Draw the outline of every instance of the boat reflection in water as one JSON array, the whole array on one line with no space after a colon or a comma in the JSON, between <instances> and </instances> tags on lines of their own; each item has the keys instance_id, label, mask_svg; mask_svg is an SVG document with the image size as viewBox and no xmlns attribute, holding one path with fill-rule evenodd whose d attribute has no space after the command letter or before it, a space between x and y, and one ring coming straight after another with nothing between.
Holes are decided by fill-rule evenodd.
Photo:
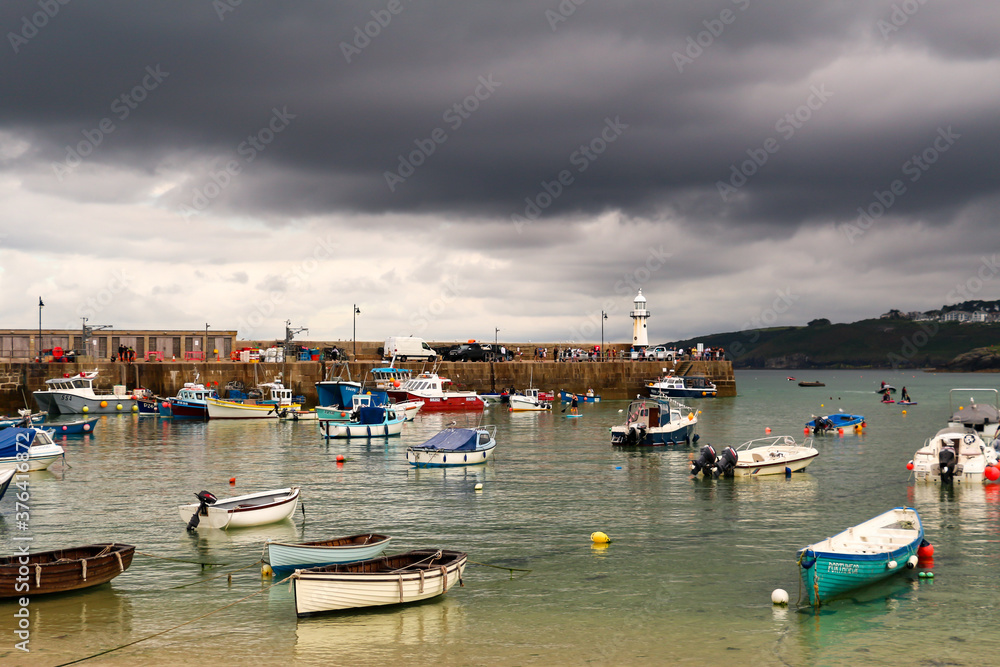
<instances>
[{"instance_id":1,"label":"boat reflection in water","mask_svg":"<svg viewBox=\"0 0 1000 667\"><path fill-rule=\"evenodd\" d=\"M429 645L439 646L460 640L465 634L465 621L462 603L447 596L428 599L424 602L367 611L350 611L331 615L297 619L295 658L309 664L329 664L330 656L337 655L336 664L385 664L418 656Z\"/></svg>"}]
</instances>

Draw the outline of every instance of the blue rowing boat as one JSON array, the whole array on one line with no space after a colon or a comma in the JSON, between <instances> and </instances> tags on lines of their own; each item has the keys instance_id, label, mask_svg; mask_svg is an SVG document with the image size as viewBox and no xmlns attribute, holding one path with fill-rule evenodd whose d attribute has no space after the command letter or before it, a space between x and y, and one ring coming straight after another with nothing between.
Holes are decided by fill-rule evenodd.
<instances>
[{"instance_id":1,"label":"blue rowing boat","mask_svg":"<svg viewBox=\"0 0 1000 667\"><path fill-rule=\"evenodd\" d=\"M900 572L905 568L914 568L917 563L917 551L925 537L917 510L910 508L898 507L822 541L805 547L798 552L800 574L811 604L818 606L846 592L877 582Z\"/></svg>"},{"instance_id":2,"label":"blue rowing boat","mask_svg":"<svg viewBox=\"0 0 1000 667\"><path fill-rule=\"evenodd\" d=\"M841 412L819 417L815 417L811 420L805 423L805 426L811 430L814 434L827 433L837 433L841 428L846 432L865 427L866 425L865 417L862 415L850 414Z\"/></svg>"}]
</instances>

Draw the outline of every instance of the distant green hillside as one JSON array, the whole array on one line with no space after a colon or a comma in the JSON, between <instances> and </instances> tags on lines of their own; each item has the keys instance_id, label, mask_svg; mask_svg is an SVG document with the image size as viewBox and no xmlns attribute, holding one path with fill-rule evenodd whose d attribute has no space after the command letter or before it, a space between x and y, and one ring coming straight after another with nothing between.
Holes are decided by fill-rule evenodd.
<instances>
[{"instance_id":1,"label":"distant green hillside","mask_svg":"<svg viewBox=\"0 0 1000 667\"><path fill-rule=\"evenodd\" d=\"M817 320L806 326L773 328L715 334L669 343L678 347L689 348L701 343L708 347L722 347L737 368L831 368L944 367L955 358L976 349L1000 344L1000 326L993 324L967 324L935 322L916 322L904 319L871 319L852 323L832 324L827 320Z\"/></svg>"}]
</instances>

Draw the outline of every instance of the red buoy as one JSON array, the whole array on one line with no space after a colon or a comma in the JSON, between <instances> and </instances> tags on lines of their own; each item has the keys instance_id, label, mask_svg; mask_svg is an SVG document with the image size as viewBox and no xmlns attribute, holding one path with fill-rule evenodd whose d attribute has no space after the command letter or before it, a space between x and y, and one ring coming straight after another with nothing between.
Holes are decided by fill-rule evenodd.
<instances>
[{"instance_id":1,"label":"red buoy","mask_svg":"<svg viewBox=\"0 0 1000 667\"><path fill-rule=\"evenodd\" d=\"M341 463L345 461L345 459L344 455L340 454L339 453L336 457L336 461L339 463Z\"/></svg>"},{"instance_id":2,"label":"red buoy","mask_svg":"<svg viewBox=\"0 0 1000 667\"><path fill-rule=\"evenodd\" d=\"M995 466L987 466L984 471L984 476L990 481L997 481L1000 477L1000 470Z\"/></svg>"},{"instance_id":3,"label":"red buoy","mask_svg":"<svg viewBox=\"0 0 1000 667\"><path fill-rule=\"evenodd\" d=\"M934 551L934 546L928 543L927 545L918 547L917 552L918 557L923 558L928 558L933 557Z\"/></svg>"},{"instance_id":4,"label":"red buoy","mask_svg":"<svg viewBox=\"0 0 1000 667\"><path fill-rule=\"evenodd\" d=\"M805 427L803 430L804 434L807 435L809 434L810 430L808 427Z\"/></svg>"},{"instance_id":5,"label":"red buoy","mask_svg":"<svg viewBox=\"0 0 1000 667\"><path fill-rule=\"evenodd\" d=\"M914 464L912 460L906 464L906 466L907 470L912 471L914 468Z\"/></svg>"},{"instance_id":6,"label":"red buoy","mask_svg":"<svg viewBox=\"0 0 1000 667\"><path fill-rule=\"evenodd\" d=\"M230 485L235 485L236 482L236 478L235 477L231 477L229 481Z\"/></svg>"}]
</instances>

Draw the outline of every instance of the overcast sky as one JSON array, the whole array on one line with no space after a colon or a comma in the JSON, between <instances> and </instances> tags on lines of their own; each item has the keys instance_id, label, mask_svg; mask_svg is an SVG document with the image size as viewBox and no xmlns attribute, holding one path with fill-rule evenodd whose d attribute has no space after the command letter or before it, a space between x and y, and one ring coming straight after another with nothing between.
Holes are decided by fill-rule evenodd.
<instances>
[{"instance_id":1,"label":"overcast sky","mask_svg":"<svg viewBox=\"0 0 1000 667\"><path fill-rule=\"evenodd\" d=\"M971 298L1000 299L997 227L1000 131L1000 9L995 0L883 0L806 3L799 0L454 2L151 2L20 0L0 4L0 74L0 321L5 328L36 327L41 295L44 327L80 327L81 317L117 328L236 328L248 340L282 337L286 319L315 339L351 339L355 303L359 340L411 334L435 340L493 339L524 341L598 341L602 309L608 341L631 341L629 309L639 286L648 300L651 343L762 325L861 320L892 309L925 310Z\"/></svg>"}]
</instances>

